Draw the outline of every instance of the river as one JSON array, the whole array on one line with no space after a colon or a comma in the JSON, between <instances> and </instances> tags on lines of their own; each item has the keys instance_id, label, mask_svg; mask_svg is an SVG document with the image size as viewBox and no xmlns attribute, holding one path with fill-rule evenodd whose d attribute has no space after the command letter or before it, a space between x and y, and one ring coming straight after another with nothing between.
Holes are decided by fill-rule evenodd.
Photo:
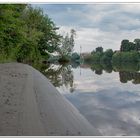
<instances>
[{"instance_id":1,"label":"river","mask_svg":"<svg viewBox=\"0 0 140 140\"><path fill-rule=\"evenodd\" d=\"M111 65L105 66L84 64L80 65L76 64L63 65L53 64L48 65L50 66L43 67L42 72L60 92L62 94L74 105L85 118L105 136L131 136L129 135L140 136L140 72L138 67L134 64L130 65L131 64L113 67Z\"/></svg>"}]
</instances>

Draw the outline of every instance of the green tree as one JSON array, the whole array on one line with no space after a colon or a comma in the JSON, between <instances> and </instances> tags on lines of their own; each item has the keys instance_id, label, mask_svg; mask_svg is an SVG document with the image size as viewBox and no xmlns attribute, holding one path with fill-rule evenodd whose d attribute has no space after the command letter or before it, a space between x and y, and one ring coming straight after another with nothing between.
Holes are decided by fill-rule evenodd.
<instances>
[{"instance_id":1,"label":"green tree","mask_svg":"<svg viewBox=\"0 0 140 140\"><path fill-rule=\"evenodd\" d=\"M23 4L24 5L14 4L1 4L0 7L0 48L1 54L3 54L8 57L9 56L11 56L11 53L15 52L16 47L23 43L24 39L23 35L24 33L24 28L23 30L24 23L21 16L24 10L27 5Z\"/></svg>"},{"instance_id":2,"label":"green tree","mask_svg":"<svg viewBox=\"0 0 140 140\"><path fill-rule=\"evenodd\" d=\"M122 51L129 51L129 40L125 39L126 40L122 40L120 50L120 51L124 52Z\"/></svg>"},{"instance_id":3,"label":"green tree","mask_svg":"<svg viewBox=\"0 0 140 140\"><path fill-rule=\"evenodd\" d=\"M59 44L60 46L60 41L62 37L61 35L60 37L59 33L58 35L56 31L59 29L47 15L45 15L42 20L41 20L39 29L43 32L43 36L40 40L38 44L39 46L39 48L41 55L45 56L49 54L47 53L52 53L58 50Z\"/></svg>"},{"instance_id":4,"label":"green tree","mask_svg":"<svg viewBox=\"0 0 140 140\"><path fill-rule=\"evenodd\" d=\"M120 50L122 52L124 52L136 50L136 46L137 47L135 43L131 42L128 41L130 40L122 40Z\"/></svg>"},{"instance_id":5,"label":"green tree","mask_svg":"<svg viewBox=\"0 0 140 140\"><path fill-rule=\"evenodd\" d=\"M40 55L40 54L38 50L38 44L39 40L43 37L43 31L42 33L40 29L39 31L40 22L43 18L43 13L41 9L35 9L33 8L29 5L22 14L22 18L24 22L24 24L25 24L23 28L24 28L24 37L25 41L18 47L17 56L17 60L22 61L24 60L29 61L34 61L39 59Z\"/></svg>"},{"instance_id":6,"label":"green tree","mask_svg":"<svg viewBox=\"0 0 140 140\"><path fill-rule=\"evenodd\" d=\"M134 42L136 45L135 49L136 51L140 51L140 38L139 40L138 38L134 40Z\"/></svg>"},{"instance_id":7,"label":"green tree","mask_svg":"<svg viewBox=\"0 0 140 140\"><path fill-rule=\"evenodd\" d=\"M64 61L62 60L66 61L64 60L69 61L73 51L74 45L74 38L76 34L75 30L72 29L70 33L70 37L68 33L67 34L64 38L63 36L61 43L62 41L61 45L62 43L61 47L58 48L58 51L60 55L61 56L60 61Z\"/></svg>"},{"instance_id":8,"label":"green tree","mask_svg":"<svg viewBox=\"0 0 140 140\"><path fill-rule=\"evenodd\" d=\"M113 52L112 49L107 49L104 53L102 57L101 58L101 62L104 63L110 63L112 59Z\"/></svg>"},{"instance_id":9,"label":"green tree","mask_svg":"<svg viewBox=\"0 0 140 140\"><path fill-rule=\"evenodd\" d=\"M0 5L0 48L1 54L0 58L2 58L4 54L6 60L8 57L12 57L13 59L21 62L26 61L36 61L41 60L44 56L57 50L57 47L59 47L60 38L61 36L55 31L58 29L48 16L43 14L43 11L40 9L31 7L31 5L21 4L5 4Z\"/></svg>"},{"instance_id":10,"label":"green tree","mask_svg":"<svg viewBox=\"0 0 140 140\"><path fill-rule=\"evenodd\" d=\"M130 51L132 52L118 52L113 55L112 59L113 63L120 63L133 62L138 62L140 58L140 56L139 52L135 51Z\"/></svg>"},{"instance_id":11,"label":"green tree","mask_svg":"<svg viewBox=\"0 0 140 140\"><path fill-rule=\"evenodd\" d=\"M96 52L103 53L103 48L101 47L97 47L96 50Z\"/></svg>"}]
</instances>

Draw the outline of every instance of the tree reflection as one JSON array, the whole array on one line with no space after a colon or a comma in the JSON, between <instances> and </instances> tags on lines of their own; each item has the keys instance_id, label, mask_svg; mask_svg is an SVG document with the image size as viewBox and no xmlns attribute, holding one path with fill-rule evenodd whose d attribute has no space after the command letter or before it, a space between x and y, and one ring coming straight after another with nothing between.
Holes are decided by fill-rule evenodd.
<instances>
[{"instance_id":1,"label":"tree reflection","mask_svg":"<svg viewBox=\"0 0 140 140\"><path fill-rule=\"evenodd\" d=\"M98 63L95 63L91 65L91 70L96 72L94 73L100 75L103 73L103 69L102 65Z\"/></svg>"},{"instance_id":2,"label":"tree reflection","mask_svg":"<svg viewBox=\"0 0 140 140\"><path fill-rule=\"evenodd\" d=\"M55 87L59 87L64 85L66 88L70 88L70 92L73 92L74 90L73 77L74 79L73 74L73 73L71 65L63 65L55 64L51 64L47 69L46 67L44 74L51 82Z\"/></svg>"},{"instance_id":3,"label":"tree reflection","mask_svg":"<svg viewBox=\"0 0 140 140\"><path fill-rule=\"evenodd\" d=\"M34 65L34 67L43 73L51 82L55 87L59 87L63 86L71 92L71 93L75 91L74 82L74 77L72 68L74 69L79 68L79 67L79 63L74 63L70 64L62 64L64 65L56 64L40 64ZM140 67L134 63L117 64L105 63L85 63L81 65L80 66L82 69L90 68L94 73L98 75L102 75L104 71L105 72L110 73L113 71L116 72L120 72L119 73L120 82L125 83L126 83L129 81L130 81L134 84L140 84L140 71L139 73ZM80 76L82 76L81 74Z\"/></svg>"},{"instance_id":4,"label":"tree reflection","mask_svg":"<svg viewBox=\"0 0 140 140\"><path fill-rule=\"evenodd\" d=\"M136 72L131 72L121 71L119 72L120 80L122 83L127 83L128 81L132 81L133 84L139 84L140 82L140 73Z\"/></svg>"},{"instance_id":5,"label":"tree reflection","mask_svg":"<svg viewBox=\"0 0 140 140\"><path fill-rule=\"evenodd\" d=\"M139 84L140 82L140 74L139 72L140 68L138 64L136 63L130 63L126 62L128 63L123 64L125 63L115 64L113 66L114 70L119 72L120 82L125 83L129 82L127 81L132 81L133 84Z\"/></svg>"},{"instance_id":6,"label":"tree reflection","mask_svg":"<svg viewBox=\"0 0 140 140\"><path fill-rule=\"evenodd\" d=\"M113 72L111 71L119 72L120 82L125 83L129 82L127 81L132 81L133 84L140 84L140 74L139 72L140 68L138 64L134 63L117 64L106 63L92 63L88 64L91 69L91 70L95 72L95 74L102 75L104 70L105 72L109 73Z\"/></svg>"}]
</instances>

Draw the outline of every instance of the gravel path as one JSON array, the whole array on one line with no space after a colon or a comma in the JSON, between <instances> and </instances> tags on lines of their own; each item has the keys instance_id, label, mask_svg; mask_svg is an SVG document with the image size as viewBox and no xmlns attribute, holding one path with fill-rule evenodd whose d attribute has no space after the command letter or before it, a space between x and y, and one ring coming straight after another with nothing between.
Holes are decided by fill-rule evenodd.
<instances>
[{"instance_id":1,"label":"gravel path","mask_svg":"<svg viewBox=\"0 0 140 140\"><path fill-rule=\"evenodd\" d=\"M80 135L87 136L97 136L101 135L98 130L89 124L89 123L78 111L65 97L58 92L54 86L50 83L46 77L32 67L28 65L17 63L9 63L5 64L0 64L0 135L3 136L74 136L82 136Z\"/></svg>"}]
</instances>

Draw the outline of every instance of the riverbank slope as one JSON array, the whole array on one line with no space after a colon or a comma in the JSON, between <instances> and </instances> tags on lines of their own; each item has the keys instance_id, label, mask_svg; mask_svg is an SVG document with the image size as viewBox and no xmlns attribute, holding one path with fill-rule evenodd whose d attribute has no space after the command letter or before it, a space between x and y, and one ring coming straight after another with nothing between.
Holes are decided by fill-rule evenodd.
<instances>
[{"instance_id":1,"label":"riverbank slope","mask_svg":"<svg viewBox=\"0 0 140 140\"><path fill-rule=\"evenodd\" d=\"M3 136L74 136L72 135L79 136L99 136L100 134L97 129L90 125L89 123L78 111L69 101L65 99L48 80L45 76L41 74L41 73L30 66L25 64L15 63L8 63L4 64L0 64L0 135Z\"/></svg>"}]
</instances>

